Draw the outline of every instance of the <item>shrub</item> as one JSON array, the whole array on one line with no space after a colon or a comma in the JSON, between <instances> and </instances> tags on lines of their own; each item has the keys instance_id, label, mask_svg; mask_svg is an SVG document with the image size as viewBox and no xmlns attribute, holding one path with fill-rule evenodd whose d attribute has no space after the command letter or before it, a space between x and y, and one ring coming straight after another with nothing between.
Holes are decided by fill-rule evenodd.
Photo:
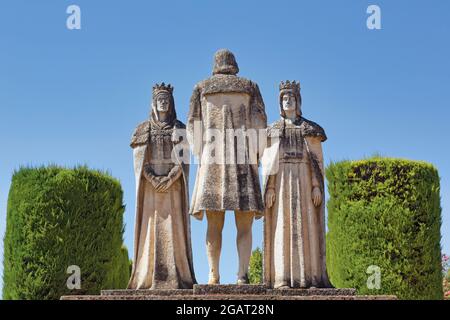
<instances>
[{"instance_id":1,"label":"shrub","mask_svg":"<svg viewBox=\"0 0 450 320\"><path fill-rule=\"evenodd\" d=\"M74 294L98 294L101 289L125 287L129 276L127 248L122 247L124 227L123 222L124 207L122 203L123 193L119 182L107 174L89 170L85 167L67 169L55 166L35 168L23 168L14 173L8 199L7 223L4 241L4 250L3 299L59 299L61 295ZM66 272L69 265L79 266L81 271L81 289L70 291L65 284L69 276Z\"/></svg>"},{"instance_id":2,"label":"shrub","mask_svg":"<svg viewBox=\"0 0 450 320\"><path fill-rule=\"evenodd\" d=\"M355 287L360 294L394 294L403 299L442 299L442 285L440 239L441 213L439 176L437 170L432 165L422 162L375 157L359 161L346 161L330 164L326 171L330 198L327 205L328 211L327 255L328 270L332 283L337 287ZM374 265L381 269L381 286L379 290L369 289L367 284L369 276L368 267Z\"/></svg>"},{"instance_id":3,"label":"shrub","mask_svg":"<svg viewBox=\"0 0 450 320\"><path fill-rule=\"evenodd\" d=\"M446 299L450 299L450 256L446 255L447 254L442 254L442 265L443 285L443 290L444 298Z\"/></svg>"},{"instance_id":4,"label":"shrub","mask_svg":"<svg viewBox=\"0 0 450 320\"><path fill-rule=\"evenodd\" d=\"M260 284L262 283L263 273L263 268L262 264L263 262L261 249L258 246L252 253L251 258L250 256L249 271L249 280L250 284Z\"/></svg>"}]
</instances>

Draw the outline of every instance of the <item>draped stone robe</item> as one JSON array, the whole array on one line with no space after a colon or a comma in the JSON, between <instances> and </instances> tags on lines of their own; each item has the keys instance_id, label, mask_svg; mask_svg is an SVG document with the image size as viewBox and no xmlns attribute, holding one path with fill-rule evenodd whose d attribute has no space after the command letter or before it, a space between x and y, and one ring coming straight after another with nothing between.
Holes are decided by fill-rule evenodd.
<instances>
[{"instance_id":1,"label":"draped stone robe","mask_svg":"<svg viewBox=\"0 0 450 320\"><path fill-rule=\"evenodd\" d=\"M176 141L174 142L175 130L184 130L185 126L177 120L171 127L154 121L146 121L138 127L132 138L132 145L134 153L134 164L136 180L136 213L133 269L128 289L180 289L191 288L196 283L193 266L190 229L190 217L188 211L188 179L189 175L188 166L182 163L179 158L174 162L171 157ZM157 192L147 177L152 176L168 176L176 180L166 192Z\"/></svg>"},{"instance_id":2,"label":"draped stone robe","mask_svg":"<svg viewBox=\"0 0 450 320\"><path fill-rule=\"evenodd\" d=\"M274 188L276 199L272 207L266 210L264 217L264 279L266 284L272 287L277 287L286 285L290 287L330 287L325 264L325 226L323 169L323 160L321 142L326 140L325 132L320 126L313 122L300 117L293 123L289 124L283 119L275 123L268 128L269 146L265 151L263 160L264 196L269 188ZM319 207L315 207L312 200L312 189L318 186L322 193L323 200Z\"/></svg>"},{"instance_id":3,"label":"draped stone robe","mask_svg":"<svg viewBox=\"0 0 450 320\"><path fill-rule=\"evenodd\" d=\"M265 130L267 123L264 104L258 86L249 80L233 75L217 74L197 84L191 97L188 121L188 137L194 152L200 161L193 193L190 212L198 219L202 219L205 210L216 211L224 211L229 210L254 212L257 218L262 216L264 208L261 193L258 169L259 154L257 150L259 147L257 138L260 129ZM235 138L230 139L230 135L236 134Z\"/></svg>"}]
</instances>

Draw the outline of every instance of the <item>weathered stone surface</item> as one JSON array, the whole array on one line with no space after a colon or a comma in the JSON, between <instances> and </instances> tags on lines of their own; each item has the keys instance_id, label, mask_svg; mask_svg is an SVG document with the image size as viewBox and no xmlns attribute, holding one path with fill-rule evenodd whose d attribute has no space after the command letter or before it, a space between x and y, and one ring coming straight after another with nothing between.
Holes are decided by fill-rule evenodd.
<instances>
[{"instance_id":1,"label":"weathered stone surface","mask_svg":"<svg viewBox=\"0 0 450 320\"><path fill-rule=\"evenodd\" d=\"M264 285L234 285L230 284L226 285L200 285L196 284L198 285L194 285L193 293L196 295L210 295L214 294L229 295L262 295L266 294L268 288Z\"/></svg>"},{"instance_id":2,"label":"weathered stone surface","mask_svg":"<svg viewBox=\"0 0 450 320\"><path fill-rule=\"evenodd\" d=\"M351 288L342 288L338 289L332 288L287 289L271 289L264 285L194 285L194 289L154 290L102 290L101 295L67 296L61 297L61 300L397 300L396 296L390 295L356 295L356 290Z\"/></svg>"},{"instance_id":3,"label":"weathered stone surface","mask_svg":"<svg viewBox=\"0 0 450 320\"><path fill-rule=\"evenodd\" d=\"M306 289L294 288L287 289L268 289L266 292L267 295L291 296L356 296L356 289L345 288L341 289L331 288L310 288Z\"/></svg>"},{"instance_id":4,"label":"weathered stone surface","mask_svg":"<svg viewBox=\"0 0 450 320\"><path fill-rule=\"evenodd\" d=\"M60 300L261 300L265 301L286 300L397 300L396 296L388 295L356 296L330 295L326 296L322 295L298 296L265 295L189 295L158 296L154 295L132 295L122 296L118 295L100 296L90 296L86 295L84 296L63 296Z\"/></svg>"},{"instance_id":5,"label":"weathered stone surface","mask_svg":"<svg viewBox=\"0 0 450 320\"><path fill-rule=\"evenodd\" d=\"M191 289L141 289L137 290L127 289L121 290L101 290L101 296L176 296L193 295L193 290Z\"/></svg>"},{"instance_id":6,"label":"weathered stone surface","mask_svg":"<svg viewBox=\"0 0 450 320\"><path fill-rule=\"evenodd\" d=\"M193 148L194 154L199 157L199 167L191 203L190 213L201 220L205 211L219 212L228 210L253 212L261 217L264 207L261 195L257 165L257 161L251 164L247 157L257 158L256 150L250 150L243 142L232 139L227 139L227 133L247 132L249 130L265 130L267 126L267 118L263 100L257 85L249 80L239 77L231 70L238 71L234 56L229 50L219 50L215 56L216 65L213 76L196 84L191 97L187 128L188 138ZM247 160L242 164L234 158L240 155L245 155ZM231 157L232 152L236 155Z\"/></svg>"},{"instance_id":7,"label":"weathered stone surface","mask_svg":"<svg viewBox=\"0 0 450 320\"><path fill-rule=\"evenodd\" d=\"M276 289L272 289L265 285L214 285L199 284L194 285L193 294L196 295L257 295L290 296L352 296L356 295L356 289L350 288L296 288Z\"/></svg>"},{"instance_id":8,"label":"weathered stone surface","mask_svg":"<svg viewBox=\"0 0 450 320\"><path fill-rule=\"evenodd\" d=\"M152 106L150 119L138 126L132 138L131 145L133 149L134 167L136 183L136 203L134 253L132 274L128 285L128 289L190 289L196 282L193 266L190 225L188 190L189 167L179 158L179 153L174 151L183 141L176 139L179 131L185 127L177 118L173 96L173 86L163 84L156 84L153 89Z\"/></svg>"},{"instance_id":9,"label":"weathered stone surface","mask_svg":"<svg viewBox=\"0 0 450 320\"><path fill-rule=\"evenodd\" d=\"M302 117L301 104L300 83L293 81L287 81L280 84L279 98L281 119L268 127L269 142L262 159L264 184L263 191L266 207L264 217L264 282L273 288L301 288L316 287L325 288L332 287L326 271L325 240L324 162L321 143L327 139L324 129L317 124Z\"/></svg>"}]
</instances>

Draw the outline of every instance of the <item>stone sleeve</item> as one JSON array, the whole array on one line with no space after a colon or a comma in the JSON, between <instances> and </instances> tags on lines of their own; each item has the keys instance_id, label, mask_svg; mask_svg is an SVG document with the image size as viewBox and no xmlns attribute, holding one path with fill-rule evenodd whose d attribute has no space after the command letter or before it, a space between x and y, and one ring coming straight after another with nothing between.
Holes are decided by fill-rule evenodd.
<instances>
[{"instance_id":1,"label":"stone sleeve","mask_svg":"<svg viewBox=\"0 0 450 320\"><path fill-rule=\"evenodd\" d=\"M267 189L275 189L276 183L276 175L269 175L267 182ZM266 130L267 142L267 149L272 146L274 137L272 136L271 132L271 128L267 128ZM278 137L277 138L278 140Z\"/></svg>"},{"instance_id":2,"label":"stone sleeve","mask_svg":"<svg viewBox=\"0 0 450 320\"><path fill-rule=\"evenodd\" d=\"M276 175L272 175L270 176L269 176L267 184L267 189L275 189L276 179Z\"/></svg>"},{"instance_id":3,"label":"stone sleeve","mask_svg":"<svg viewBox=\"0 0 450 320\"><path fill-rule=\"evenodd\" d=\"M180 177L182 174L182 169L180 165L175 165L171 170L168 175L168 178L173 181L175 181L180 178Z\"/></svg>"},{"instance_id":4,"label":"stone sleeve","mask_svg":"<svg viewBox=\"0 0 450 320\"><path fill-rule=\"evenodd\" d=\"M266 129L267 127L267 116L265 111L265 107L261 93L257 84L254 84L253 90L253 94L251 103L252 115L251 113L253 125L252 127L255 129Z\"/></svg>"},{"instance_id":5,"label":"stone sleeve","mask_svg":"<svg viewBox=\"0 0 450 320\"><path fill-rule=\"evenodd\" d=\"M147 141L149 140L150 122L148 121L141 123L135 130L132 136L130 145L133 149L140 146L144 145L149 142Z\"/></svg>"},{"instance_id":6,"label":"stone sleeve","mask_svg":"<svg viewBox=\"0 0 450 320\"><path fill-rule=\"evenodd\" d=\"M265 106L258 85L254 84L252 97L251 104L251 115L252 128L258 130L264 130L266 133L267 125L267 116L265 110ZM257 159L259 164L260 159L262 155L263 151L262 147L258 148ZM266 144L261 142L263 141L259 141L258 145L261 146ZM259 140L262 137L258 134Z\"/></svg>"},{"instance_id":7,"label":"stone sleeve","mask_svg":"<svg viewBox=\"0 0 450 320\"><path fill-rule=\"evenodd\" d=\"M194 88L190 101L187 125L187 139L193 151L194 155L199 156L200 154L202 140L201 125L202 118L201 105L201 89L197 84Z\"/></svg>"},{"instance_id":8,"label":"stone sleeve","mask_svg":"<svg viewBox=\"0 0 450 320\"><path fill-rule=\"evenodd\" d=\"M155 175L152 169L150 164L149 163L145 163L143 167L143 173L144 177L149 181L153 181L152 180L155 176Z\"/></svg>"},{"instance_id":9,"label":"stone sleeve","mask_svg":"<svg viewBox=\"0 0 450 320\"><path fill-rule=\"evenodd\" d=\"M309 147L309 150L311 154L312 162L316 162L318 169L314 163L311 163L312 171L312 183L313 187L317 187L322 188L321 184L324 179L324 170L323 157L321 141L321 137L306 137L307 142Z\"/></svg>"}]
</instances>

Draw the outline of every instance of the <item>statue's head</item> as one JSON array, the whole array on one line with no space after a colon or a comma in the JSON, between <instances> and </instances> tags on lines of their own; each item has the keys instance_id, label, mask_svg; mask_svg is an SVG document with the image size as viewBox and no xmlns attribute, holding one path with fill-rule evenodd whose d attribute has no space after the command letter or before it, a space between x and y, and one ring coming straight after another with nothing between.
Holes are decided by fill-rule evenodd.
<instances>
[{"instance_id":1,"label":"statue's head","mask_svg":"<svg viewBox=\"0 0 450 320\"><path fill-rule=\"evenodd\" d=\"M280 83L279 88L279 95L280 113L283 118L286 117L286 112L291 112L295 111L298 117L300 117L302 113L301 112L301 103L302 103L300 91L300 83L293 81L291 82L289 80Z\"/></svg>"},{"instance_id":2,"label":"statue's head","mask_svg":"<svg viewBox=\"0 0 450 320\"><path fill-rule=\"evenodd\" d=\"M159 121L161 112L167 115L165 118L167 119L166 122L173 122L176 118L176 114L174 101L173 96L173 88L170 84L166 85L164 82L160 84L156 84L153 88L152 107L152 118Z\"/></svg>"},{"instance_id":3,"label":"statue's head","mask_svg":"<svg viewBox=\"0 0 450 320\"><path fill-rule=\"evenodd\" d=\"M220 49L215 53L214 60L214 64L213 73L214 75L218 74L222 74L235 75L239 72L239 68L235 59L235 58L234 54L230 51L226 49Z\"/></svg>"}]
</instances>

